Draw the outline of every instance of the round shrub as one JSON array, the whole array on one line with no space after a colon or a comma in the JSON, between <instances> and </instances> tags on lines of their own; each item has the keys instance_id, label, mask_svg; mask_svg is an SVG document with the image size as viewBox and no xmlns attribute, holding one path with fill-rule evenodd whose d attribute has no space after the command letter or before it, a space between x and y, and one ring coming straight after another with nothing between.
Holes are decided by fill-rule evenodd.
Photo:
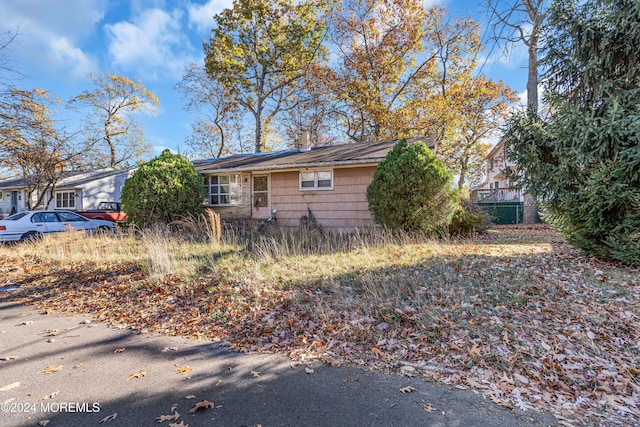
<instances>
[{"instance_id":1,"label":"round shrub","mask_svg":"<svg viewBox=\"0 0 640 427\"><path fill-rule=\"evenodd\" d=\"M146 163L142 163L132 176L126 180L121 197L122 206L128 217L129 221L139 226L144 227L154 224L166 224L190 215L196 215L202 212L203 208L204 190L202 177L195 169L193 164L179 155L174 155L168 150L164 150L161 155Z\"/></svg>"},{"instance_id":2,"label":"round shrub","mask_svg":"<svg viewBox=\"0 0 640 427\"><path fill-rule=\"evenodd\" d=\"M390 151L379 165L367 190L367 198L370 209L376 222L392 230L398 230L412 233L419 232L440 234L446 231L457 205L457 197L452 185L453 176L425 144L419 141L410 143L403 139Z\"/></svg>"}]
</instances>

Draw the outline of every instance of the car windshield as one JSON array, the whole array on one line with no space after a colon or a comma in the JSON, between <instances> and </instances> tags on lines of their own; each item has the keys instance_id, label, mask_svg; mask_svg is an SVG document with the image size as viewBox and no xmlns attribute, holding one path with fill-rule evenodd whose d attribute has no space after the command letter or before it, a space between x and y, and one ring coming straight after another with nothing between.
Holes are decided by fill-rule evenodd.
<instances>
[{"instance_id":1,"label":"car windshield","mask_svg":"<svg viewBox=\"0 0 640 427\"><path fill-rule=\"evenodd\" d=\"M18 220L22 218L27 215L27 212L21 212L12 215L4 219L7 220L11 220L13 221Z\"/></svg>"}]
</instances>

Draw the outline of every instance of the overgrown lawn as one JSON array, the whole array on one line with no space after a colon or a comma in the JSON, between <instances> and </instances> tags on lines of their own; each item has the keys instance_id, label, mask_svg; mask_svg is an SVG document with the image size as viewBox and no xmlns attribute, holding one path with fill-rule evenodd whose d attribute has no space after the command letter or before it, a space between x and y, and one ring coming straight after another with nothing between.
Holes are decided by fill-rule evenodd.
<instances>
[{"instance_id":1,"label":"overgrown lawn","mask_svg":"<svg viewBox=\"0 0 640 427\"><path fill-rule=\"evenodd\" d=\"M637 422L640 418L640 270L584 257L545 226L496 228L477 238L459 241L436 241L382 233L342 235L304 234L276 231L266 235L242 236L227 232L218 245L201 236L174 235L158 231L114 237L87 237L77 232L51 236L38 243L0 246L0 286L19 289L0 293L0 300L16 299L37 305L40 310L87 314L110 323L156 332L223 341L237 350L280 352L307 363L318 361L334 365L346 363L424 377L462 388L471 388L506 406L550 411L567 423L587 424Z\"/></svg>"}]
</instances>

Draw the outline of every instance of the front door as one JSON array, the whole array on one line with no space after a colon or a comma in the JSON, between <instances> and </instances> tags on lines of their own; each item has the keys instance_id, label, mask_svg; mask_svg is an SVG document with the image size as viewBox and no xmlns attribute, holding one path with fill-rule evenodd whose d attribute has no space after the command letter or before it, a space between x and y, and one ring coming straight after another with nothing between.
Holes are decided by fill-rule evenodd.
<instances>
[{"instance_id":1,"label":"front door","mask_svg":"<svg viewBox=\"0 0 640 427\"><path fill-rule=\"evenodd\" d=\"M18 210L18 191L11 191L11 212L17 212Z\"/></svg>"},{"instance_id":2,"label":"front door","mask_svg":"<svg viewBox=\"0 0 640 427\"><path fill-rule=\"evenodd\" d=\"M265 219L269 218L271 209L270 186L270 175L254 175L252 179L252 217L258 219Z\"/></svg>"}]
</instances>

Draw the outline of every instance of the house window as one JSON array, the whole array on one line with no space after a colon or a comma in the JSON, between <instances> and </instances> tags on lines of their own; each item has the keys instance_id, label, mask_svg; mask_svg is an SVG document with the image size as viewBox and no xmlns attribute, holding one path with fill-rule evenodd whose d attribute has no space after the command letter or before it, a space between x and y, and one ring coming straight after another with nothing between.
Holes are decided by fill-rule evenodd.
<instances>
[{"instance_id":1,"label":"house window","mask_svg":"<svg viewBox=\"0 0 640 427\"><path fill-rule=\"evenodd\" d=\"M268 176L253 176L253 207L258 208L264 208L269 206L268 193Z\"/></svg>"},{"instance_id":2,"label":"house window","mask_svg":"<svg viewBox=\"0 0 640 427\"><path fill-rule=\"evenodd\" d=\"M242 193L241 184L241 174L232 174L230 175L216 175L204 177L204 184L207 195L207 199L205 200L205 204L212 205L232 205L237 206L241 205L241 197Z\"/></svg>"},{"instance_id":3,"label":"house window","mask_svg":"<svg viewBox=\"0 0 640 427\"><path fill-rule=\"evenodd\" d=\"M322 171L300 172L300 190L333 190L333 174L330 170L328 171Z\"/></svg>"},{"instance_id":4,"label":"house window","mask_svg":"<svg viewBox=\"0 0 640 427\"><path fill-rule=\"evenodd\" d=\"M56 209L75 209L75 190L70 192L56 192Z\"/></svg>"}]
</instances>

